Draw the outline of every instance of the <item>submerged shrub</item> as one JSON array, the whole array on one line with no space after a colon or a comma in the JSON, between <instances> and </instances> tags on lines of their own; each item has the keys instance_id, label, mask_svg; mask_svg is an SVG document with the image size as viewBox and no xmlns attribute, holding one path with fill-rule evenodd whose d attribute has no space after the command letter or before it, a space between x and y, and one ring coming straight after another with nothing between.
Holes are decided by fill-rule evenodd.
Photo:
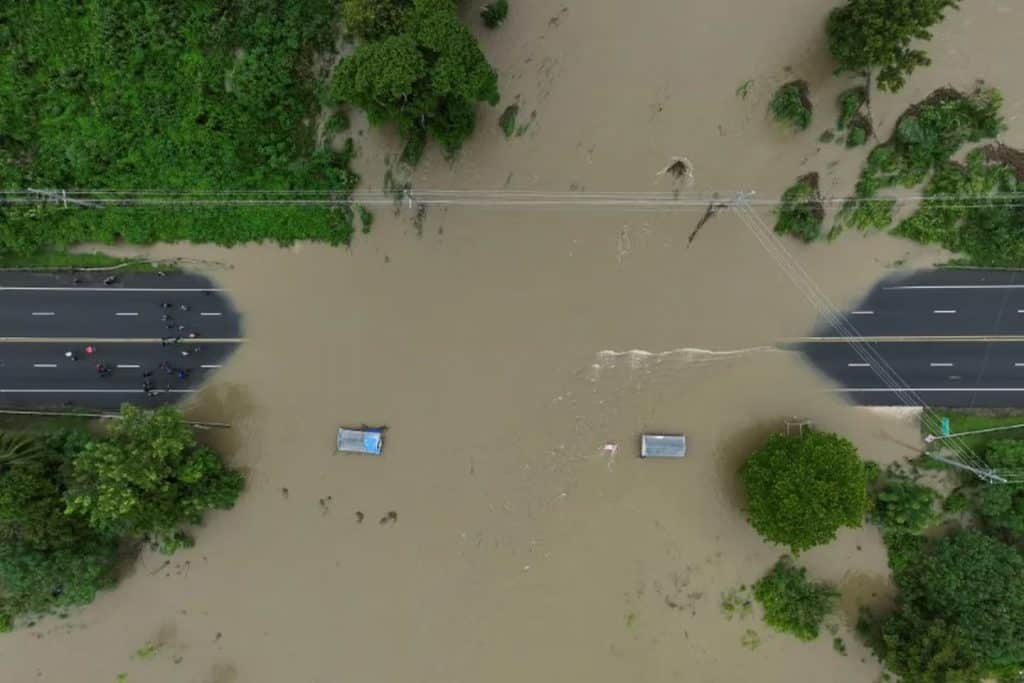
<instances>
[{"instance_id":1,"label":"submerged shrub","mask_svg":"<svg viewBox=\"0 0 1024 683\"><path fill-rule=\"evenodd\" d=\"M862 197L873 196L878 190L899 185L911 188L926 179L928 172L945 162L964 144L995 136L1003 129L1003 121L999 111L1002 99L998 90L980 88L967 95L948 88L937 91L921 102L907 110L900 118L890 139L872 150L857 185L857 196Z\"/></svg>"},{"instance_id":2,"label":"submerged shrub","mask_svg":"<svg viewBox=\"0 0 1024 683\"><path fill-rule=\"evenodd\" d=\"M840 112L837 123L837 129L842 130L848 125L861 110L867 101L867 89L861 85L844 91L838 96L838 104Z\"/></svg>"},{"instance_id":3,"label":"submerged shrub","mask_svg":"<svg viewBox=\"0 0 1024 683\"><path fill-rule=\"evenodd\" d=\"M807 129L811 122L813 107L809 97L807 82L796 79L779 87L774 94L770 103L770 110L775 120L795 130L800 131Z\"/></svg>"},{"instance_id":4,"label":"submerged shrub","mask_svg":"<svg viewBox=\"0 0 1024 683\"><path fill-rule=\"evenodd\" d=\"M482 9L481 14L483 22L488 29L495 29L506 19L509 9L508 0L496 0L488 4Z\"/></svg>"},{"instance_id":5,"label":"submerged shrub","mask_svg":"<svg viewBox=\"0 0 1024 683\"><path fill-rule=\"evenodd\" d=\"M499 118L499 126L506 138L510 137L516 132L516 121L519 110L519 104L511 104L502 113Z\"/></svg>"},{"instance_id":6,"label":"submerged shrub","mask_svg":"<svg viewBox=\"0 0 1024 683\"><path fill-rule=\"evenodd\" d=\"M839 594L832 586L822 583L814 583L807 579L806 569L794 565L790 557L784 555L776 564L770 572L754 584L754 597L765 609L764 621L775 630L790 634L804 641L814 640L818 636L822 622L836 606Z\"/></svg>"},{"instance_id":7,"label":"submerged shrub","mask_svg":"<svg viewBox=\"0 0 1024 683\"><path fill-rule=\"evenodd\" d=\"M777 220L774 230L780 234L790 234L806 242L811 242L819 237L824 217L824 209L819 192L819 178L817 172L800 177L796 183L784 192L781 204L777 210Z\"/></svg>"}]
</instances>

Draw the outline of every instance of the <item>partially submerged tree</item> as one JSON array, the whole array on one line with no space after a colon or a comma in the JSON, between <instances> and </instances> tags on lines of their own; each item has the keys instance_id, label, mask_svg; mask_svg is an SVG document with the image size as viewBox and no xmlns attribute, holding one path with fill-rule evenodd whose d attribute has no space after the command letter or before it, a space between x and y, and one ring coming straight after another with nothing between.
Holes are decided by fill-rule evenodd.
<instances>
[{"instance_id":1,"label":"partially submerged tree","mask_svg":"<svg viewBox=\"0 0 1024 683\"><path fill-rule=\"evenodd\" d=\"M806 575L806 569L795 565L788 556L783 556L776 564L771 571L754 584L754 597L765 609L764 620L769 626L778 631L791 634L802 640L809 641L815 639L825 618L835 607L839 594L837 590L828 584L811 582Z\"/></svg>"},{"instance_id":2,"label":"partially submerged tree","mask_svg":"<svg viewBox=\"0 0 1024 683\"><path fill-rule=\"evenodd\" d=\"M839 527L860 527L869 508L868 485L874 474L859 457L856 448L849 440L834 434L806 428L800 436L775 434L743 464L739 473L746 493L749 522L766 540L786 546L796 553L833 540Z\"/></svg>"},{"instance_id":3,"label":"partially submerged tree","mask_svg":"<svg viewBox=\"0 0 1024 683\"><path fill-rule=\"evenodd\" d=\"M790 234L806 242L814 241L820 235L825 213L819 190L819 177L817 173L810 173L797 179L796 183L784 192L780 205L776 211L777 219L774 231L780 234Z\"/></svg>"},{"instance_id":4,"label":"partially submerged tree","mask_svg":"<svg viewBox=\"0 0 1024 683\"><path fill-rule=\"evenodd\" d=\"M945 10L950 7L957 8L960 0L849 0L845 5L831 11L826 28L829 49L838 66L837 71L871 72L878 69L877 85L883 90L896 91L903 87L907 77L918 67L930 64L930 60L923 50L910 47L913 40L930 40L931 34L929 28L943 19Z\"/></svg>"},{"instance_id":5,"label":"partially submerged tree","mask_svg":"<svg viewBox=\"0 0 1024 683\"><path fill-rule=\"evenodd\" d=\"M351 103L365 110L372 124L395 123L408 145L404 157L413 164L417 161L429 134L437 139L448 154L456 152L474 129L476 104L483 101L493 105L498 102L497 75L482 52L475 38L460 21L453 0L412 0L412 7L404 20L402 32L377 41L364 41L352 55L342 60L335 72L331 88L334 98L340 103Z\"/></svg>"},{"instance_id":6,"label":"partially submerged tree","mask_svg":"<svg viewBox=\"0 0 1024 683\"><path fill-rule=\"evenodd\" d=\"M145 538L169 553L192 542L183 527L201 522L204 513L215 508L224 509L232 507L243 486L242 475L227 468L216 453L198 444L192 430L177 410L166 406L150 413L126 404L122 408L122 418L110 425L108 438L89 442L73 462L68 484L67 513L82 515L94 529L113 535Z\"/></svg>"}]
</instances>

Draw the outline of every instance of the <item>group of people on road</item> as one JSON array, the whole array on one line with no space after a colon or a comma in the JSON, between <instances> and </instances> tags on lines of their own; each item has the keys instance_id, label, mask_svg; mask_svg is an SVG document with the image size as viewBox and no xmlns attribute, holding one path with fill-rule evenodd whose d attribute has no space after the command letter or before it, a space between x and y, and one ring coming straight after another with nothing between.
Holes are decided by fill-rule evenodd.
<instances>
[{"instance_id":1,"label":"group of people on road","mask_svg":"<svg viewBox=\"0 0 1024 683\"><path fill-rule=\"evenodd\" d=\"M173 310L187 312L192 308L183 302L177 305L167 301L161 301L160 306L164 312L161 316L161 321L169 328L177 333L171 336L161 336L161 347L176 346L186 341L199 338L199 333L176 321L169 311ZM171 380L187 381L191 374L190 368L180 367L164 359L154 370L146 369L142 373L142 389L148 397L172 390L172 385L168 383L164 388L158 388L153 376L156 369ZM179 349L178 354L183 358L190 358L204 352L204 347L197 345ZM113 374L113 368L105 362L98 362L95 366L99 378L106 378ZM80 351L87 357L91 357L98 353L96 346L89 344ZM79 351L70 349L64 352L65 358L75 362L80 359ZM110 285L114 283L105 281L104 284ZM116 282L116 278L107 278L112 279Z\"/></svg>"}]
</instances>

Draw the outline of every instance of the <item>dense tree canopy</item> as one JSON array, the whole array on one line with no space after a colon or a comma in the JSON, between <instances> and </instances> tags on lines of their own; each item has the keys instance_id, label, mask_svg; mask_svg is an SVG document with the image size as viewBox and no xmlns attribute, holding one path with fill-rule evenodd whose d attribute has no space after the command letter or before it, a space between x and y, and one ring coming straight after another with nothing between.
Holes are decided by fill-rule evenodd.
<instances>
[{"instance_id":1,"label":"dense tree canopy","mask_svg":"<svg viewBox=\"0 0 1024 683\"><path fill-rule=\"evenodd\" d=\"M402 21L403 28L400 33L361 42L353 54L342 60L335 72L332 88L334 98L339 102L353 104L365 110L372 124L395 123L408 143L405 157L415 163L429 134L437 139L448 153L454 153L472 132L475 124L475 107L478 102L498 103L497 75L482 52L475 38L460 21L453 0L413 0Z\"/></svg>"},{"instance_id":2,"label":"dense tree canopy","mask_svg":"<svg viewBox=\"0 0 1024 683\"><path fill-rule=\"evenodd\" d=\"M167 407L148 412L126 404L122 410L123 417L112 424L107 438L89 442L73 462L68 485L68 513L82 515L93 528L112 534L148 538L169 552L189 540L182 526L200 522L205 511L230 508L238 497L243 483L241 475L226 468L215 453L197 443L192 430L175 409Z\"/></svg>"},{"instance_id":3,"label":"dense tree canopy","mask_svg":"<svg viewBox=\"0 0 1024 683\"><path fill-rule=\"evenodd\" d=\"M1024 535L1024 485L1017 483L994 485L973 481L966 487L975 511L988 530L1017 538ZM995 470L1018 471L1024 466L1024 441L1007 439L991 441L985 449L983 456L987 464Z\"/></svg>"},{"instance_id":4,"label":"dense tree canopy","mask_svg":"<svg viewBox=\"0 0 1024 683\"><path fill-rule=\"evenodd\" d=\"M959 0L849 0L846 4L830 12L826 27L829 49L840 71L870 71L878 69L878 85L882 90L897 91L903 86L907 77L918 67L930 64L930 60L923 50L910 47L913 40L927 40L931 38L930 27L941 21L947 8L958 7Z\"/></svg>"},{"instance_id":5,"label":"dense tree canopy","mask_svg":"<svg viewBox=\"0 0 1024 683\"><path fill-rule=\"evenodd\" d=\"M1024 581L1024 559L1017 549L974 531L961 531L932 542L920 542L918 551L910 554L906 563L894 572L895 581L900 590L896 610L881 622L880 655L888 668L908 681L935 682L953 681L972 682L1001 675L1014 674L1024 666Z\"/></svg>"},{"instance_id":6,"label":"dense tree canopy","mask_svg":"<svg viewBox=\"0 0 1024 683\"><path fill-rule=\"evenodd\" d=\"M117 549L116 538L92 529L82 518L65 514L63 475L66 464L59 459L59 453L48 446L30 462L23 461L0 470L0 630L10 630L17 615L40 613L63 607L91 602L98 590L111 584ZM81 438L60 432L50 441L81 443Z\"/></svg>"},{"instance_id":7,"label":"dense tree canopy","mask_svg":"<svg viewBox=\"0 0 1024 683\"><path fill-rule=\"evenodd\" d=\"M114 584L119 547L143 539L158 542L169 553L187 541L181 525L199 523L206 509L231 507L243 483L239 474L227 469L216 454L198 445L178 412L168 407L152 413L125 406L122 420L113 422L107 436L97 436L84 430L57 430L16 436L18 440L31 440L34 446L12 462L0 462L0 631L10 630L18 619L91 602L98 591Z\"/></svg>"},{"instance_id":8,"label":"dense tree canopy","mask_svg":"<svg viewBox=\"0 0 1024 683\"><path fill-rule=\"evenodd\" d=\"M187 190L333 190L345 195L358 180L347 167L349 155L317 145L317 53L333 49L338 13L338 0L138 0L131 2L82 2L78 0L23 0L0 3L0 186L7 188L93 188ZM110 242L120 237L132 242L188 240L230 244L246 240L312 238L337 243L347 241L352 228L349 211L282 206L257 209L169 210L165 207L76 212L8 207L0 215L0 253L26 255L80 241Z\"/></svg>"},{"instance_id":9,"label":"dense tree canopy","mask_svg":"<svg viewBox=\"0 0 1024 683\"><path fill-rule=\"evenodd\" d=\"M897 480L886 483L873 494L872 521L882 528L885 534L900 533L918 533L937 519L935 505L938 495L933 489L908 481Z\"/></svg>"},{"instance_id":10,"label":"dense tree canopy","mask_svg":"<svg viewBox=\"0 0 1024 683\"><path fill-rule=\"evenodd\" d=\"M872 476L851 442L837 435L806 428L801 436L773 434L762 448L755 452L741 467L740 476L747 496L748 518L752 526L768 541L788 546L795 553L833 540L839 527L860 527L869 508L868 485Z\"/></svg>"},{"instance_id":11,"label":"dense tree canopy","mask_svg":"<svg viewBox=\"0 0 1024 683\"><path fill-rule=\"evenodd\" d=\"M412 6L412 0L342 0L342 17L346 29L363 39L376 40L399 33L403 29L406 18Z\"/></svg>"}]
</instances>

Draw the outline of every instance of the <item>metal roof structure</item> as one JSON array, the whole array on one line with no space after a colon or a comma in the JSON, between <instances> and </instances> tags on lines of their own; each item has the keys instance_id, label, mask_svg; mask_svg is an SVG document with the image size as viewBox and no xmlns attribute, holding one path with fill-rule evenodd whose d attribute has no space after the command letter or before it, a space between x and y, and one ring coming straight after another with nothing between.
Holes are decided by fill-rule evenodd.
<instances>
[{"instance_id":1,"label":"metal roof structure","mask_svg":"<svg viewBox=\"0 0 1024 683\"><path fill-rule=\"evenodd\" d=\"M682 435L666 435L644 434L641 439L641 458L683 458L686 454L686 437Z\"/></svg>"},{"instance_id":2,"label":"metal roof structure","mask_svg":"<svg viewBox=\"0 0 1024 683\"><path fill-rule=\"evenodd\" d=\"M383 443L383 430L372 428L355 429L339 428L337 435L337 452L354 453L372 455L381 455Z\"/></svg>"}]
</instances>

